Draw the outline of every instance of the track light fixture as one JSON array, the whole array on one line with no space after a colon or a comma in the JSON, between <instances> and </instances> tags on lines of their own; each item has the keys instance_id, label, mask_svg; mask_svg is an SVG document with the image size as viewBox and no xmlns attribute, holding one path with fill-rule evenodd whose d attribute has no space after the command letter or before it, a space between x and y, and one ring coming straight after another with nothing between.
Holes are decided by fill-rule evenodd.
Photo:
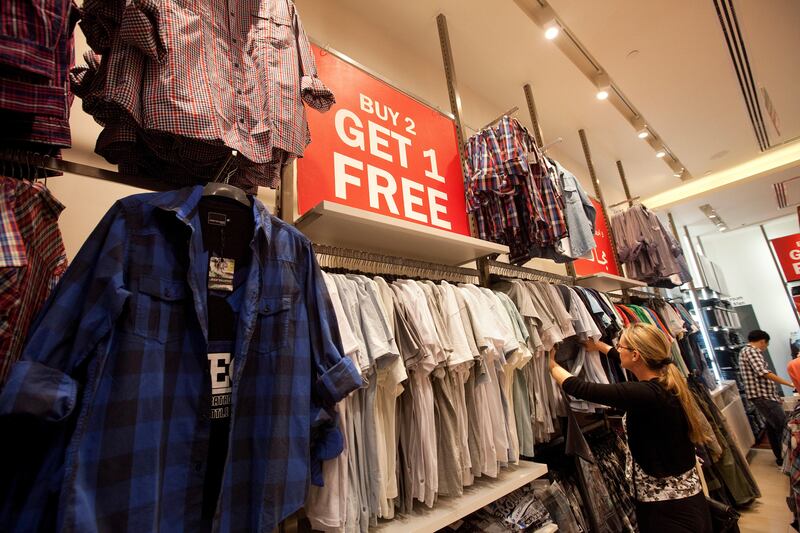
<instances>
[{"instance_id":1,"label":"track light fixture","mask_svg":"<svg viewBox=\"0 0 800 533\"><path fill-rule=\"evenodd\" d=\"M538 21L541 27L545 30L544 34L546 39L553 40L558 36L561 30L561 27L551 6L548 5L541 8L538 14Z\"/></svg>"}]
</instances>

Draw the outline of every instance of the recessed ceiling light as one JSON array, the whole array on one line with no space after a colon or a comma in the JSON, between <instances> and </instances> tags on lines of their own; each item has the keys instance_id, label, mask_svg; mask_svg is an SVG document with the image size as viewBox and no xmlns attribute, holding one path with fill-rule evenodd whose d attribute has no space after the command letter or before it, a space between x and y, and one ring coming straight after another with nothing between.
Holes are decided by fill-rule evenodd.
<instances>
[{"instance_id":1,"label":"recessed ceiling light","mask_svg":"<svg viewBox=\"0 0 800 533\"><path fill-rule=\"evenodd\" d=\"M660 150L656 152L655 156L658 158L664 158L666 155L666 151L662 150Z\"/></svg>"},{"instance_id":2,"label":"recessed ceiling light","mask_svg":"<svg viewBox=\"0 0 800 533\"><path fill-rule=\"evenodd\" d=\"M554 24L546 29L545 34L545 38L549 40L553 40L558 36L560 32L560 28L556 25Z\"/></svg>"},{"instance_id":3,"label":"recessed ceiling light","mask_svg":"<svg viewBox=\"0 0 800 533\"><path fill-rule=\"evenodd\" d=\"M596 98L599 100L605 100L609 97L609 93L605 90L601 90L596 93Z\"/></svg>"},{"instance_id":4,"label":"recessed ceiling light","mask_svg":"<svg viewBox=\"0 0 800 533\"><path fill-rule=\"evenodd\" d=\"M643 139L647 138L649 135L649 131L646 129L643 130L638 132L638 138Z\"/></svg>"}]
</instances>

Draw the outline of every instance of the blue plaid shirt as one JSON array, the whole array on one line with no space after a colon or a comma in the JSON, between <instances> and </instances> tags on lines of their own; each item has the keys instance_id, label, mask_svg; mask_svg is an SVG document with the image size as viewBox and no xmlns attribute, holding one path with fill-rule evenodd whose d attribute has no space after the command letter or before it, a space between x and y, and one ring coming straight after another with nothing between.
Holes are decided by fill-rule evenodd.
<instances>
[{"instance_id":1,"label":"blue plaid shirt","mask_svg":"<svg viewBox=\"0 0 800 533\"><path fill-rule=\"evenodd\" d=\"M208 364L207 253L204 249L198 212L202 186L163 193L134 195L117 202L90 236L34 324L22 359L14 366L0 397L3 440L32 441L28 454L42 453L35 459L3 456L0 466L0 531L58 530L84 532L198 531L200 526L205 464L208 458L210 382ZM250 245L252 253L247 279L227 298L239 318L234 346L229 444L213 532L266 532L303 505L309 481L321 482L321 461L339 455L343 438L336 428L335 404L362 383L350 360L342 357L341 341L327 290L308 239L287 224L270 216L263 204L254 201L255 233Z\"/></svg>"}]
</instances>

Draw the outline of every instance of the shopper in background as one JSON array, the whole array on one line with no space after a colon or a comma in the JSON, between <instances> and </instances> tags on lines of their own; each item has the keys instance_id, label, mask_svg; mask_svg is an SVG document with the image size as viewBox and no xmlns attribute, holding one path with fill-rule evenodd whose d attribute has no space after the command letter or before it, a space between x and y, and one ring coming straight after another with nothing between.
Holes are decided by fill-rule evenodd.
<instances>
[{"instance_id":1,"label":"shopper in background","mask_svg":"<svg viewBox=\"0 0 800 533\"><path fill-rule=\"evenodd\" d=\"M782 435L786 422L786 418L783 410L781 397L777 392L775 384L780 384L790 387L794 387L792 383L778 376L769 369L763 357L763 351L767 349L770 339L769 334L761 330L753 330L748 335L748 344L739 351L739 375L743 383L747 397L755 406L766 422L767 434L778 465L782 465L782 454L781 447Z\"/></svg>"},{"instance_id":2,"label":"shopper in background","mask_svg":"<svg viewBox=\"0 0 800 533\"><path fill-rule=\"evenodd\" d=\"M637 519L641 532L708 533L712 531L710 514L696 468L695 446L708 442L711 437L703 432L702 415L683 377L672 361L670 340L654 325L635 323L626 328L616 349L606 344L590 340L585 343L587 350L597 350L619 360L622 367L631 371L639 381L613 384L590 383L572 375L555 361L555 350L550 352L550 369L553 377L566 393L578 398L624 410L629 447L626 470L633 481Z\"/></svg>"},{"instance_id":3,"label":"shopper in background","mask_svg":"<svg viewBox=\"0 0 800 533\"><path fill-rule=\"evenodd\" d=\"M795 392L800 391L800 357L796 356L796 358L790 361L787 366L787 372L789 375L793 385Z\"/></svg>"}]
</instances>

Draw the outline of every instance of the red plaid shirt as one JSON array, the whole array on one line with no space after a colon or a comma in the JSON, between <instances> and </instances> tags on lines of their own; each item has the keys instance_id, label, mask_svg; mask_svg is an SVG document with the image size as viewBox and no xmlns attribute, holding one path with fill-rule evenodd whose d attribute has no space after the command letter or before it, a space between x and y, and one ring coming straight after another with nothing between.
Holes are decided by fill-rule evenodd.
<instances>
[{"instance_id":1,"label":"red plaid shirt","mask_svg":"<svg viewBox=\"0 0 800 533\"><path fill-rule=\"evenodd\" d=\"M0 5L0 118L4 126L0 134L0 141L24 147L24 143L40 143L61 147L70 147L69 109L73 98L69 90L68 74L74 59L74 49L72 35L78 12L71 0L1 0Z\"/></svg>"},{"instance_id":2,"label":"red plaid shirt","mask_svg":"<svg viewBox=\"0 0 800 533\"><path fill-rule=\"evenodd\" d=\"M57 281L67 268L65 252L57 221L63 207L43 185L0 176L0 386L4 382L11 366L19 357L31 323Z\"/></svg>"},{"instance_id":3,"label":"red plaid shirt","mask_svg":"<svg viewBox=\"0 0 800 533\"><path fill-rule=\"evenodd\" d=\"M118 127L121 115L141 131L137 134L145 145L152 134L167 133L204 143L210 158L215 161L224 150L235 149L250 162L262 164L301 155L310 139L303 102L321 111L327 110L334 102L333 95L316 76L316 68L311 49L293 2L289 0L191 0L178 2L173 0L143 0L104 2L86 0L83 27L90 44L104 56L99 63L90 57L90 65L75 70L76 93L84 99L84 108L102 124ZM160 156L179 163L176 158L162 152Z\"/></svg>"}]
</instances>

